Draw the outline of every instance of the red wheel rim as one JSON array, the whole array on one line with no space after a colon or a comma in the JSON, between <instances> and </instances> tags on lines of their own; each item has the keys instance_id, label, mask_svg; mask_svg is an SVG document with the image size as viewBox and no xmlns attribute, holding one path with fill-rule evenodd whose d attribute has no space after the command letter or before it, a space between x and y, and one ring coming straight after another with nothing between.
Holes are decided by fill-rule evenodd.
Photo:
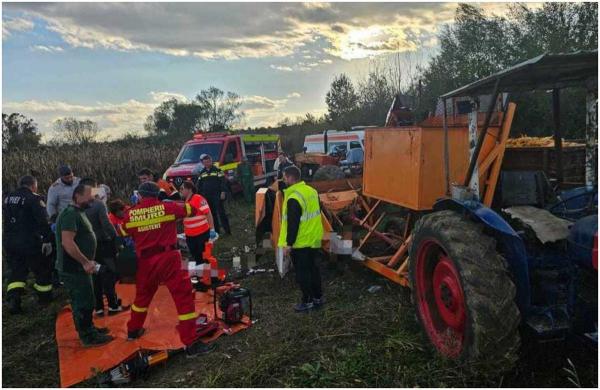
<instances>
[{"instance_id":1,"label":"red wheel rim","mask_svg":"<svg viewBox=\"0 0 600 390\"><path fill-rule=\"evenodd\" d=\"M444 249L437 241L431 239L422 241L417 251L416 268L416 292L418 308L425 328L433 344L440 353L449 357L457 357L463 349L466 317L466 313L464 297L459 274L454 264Z\"/></svg>"}]
</instances>

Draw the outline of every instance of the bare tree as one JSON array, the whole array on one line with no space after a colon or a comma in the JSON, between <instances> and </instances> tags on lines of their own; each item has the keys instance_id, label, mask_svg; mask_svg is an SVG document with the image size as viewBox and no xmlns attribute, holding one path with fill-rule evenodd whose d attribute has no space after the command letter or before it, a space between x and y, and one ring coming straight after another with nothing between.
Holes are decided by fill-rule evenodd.
<instances>
[{"instance_id":1,"label":"bare tree","mask_svg":"<svg viewBox=\"0 0 600 390\"><path fill-rule=\"evenodd\" d=\"M96 139L100 130L96 122L89 120L81 120L71 117L65 117L67 118L57 119L54 123L55 139L58 143L77 144L88 144L94 142Z\"/></svg>"}]
</instances>

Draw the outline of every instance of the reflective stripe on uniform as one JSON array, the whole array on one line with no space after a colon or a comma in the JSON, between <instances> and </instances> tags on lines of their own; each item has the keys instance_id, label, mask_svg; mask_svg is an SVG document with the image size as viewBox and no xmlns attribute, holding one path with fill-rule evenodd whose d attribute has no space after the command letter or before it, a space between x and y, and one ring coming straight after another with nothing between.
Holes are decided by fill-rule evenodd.
<instances>
[{"instance_id":1,"label":"reflective stripe on uniform","mask_svg":"<svg viewBox=\"0 0 600 390\"><path fill-rule=\"evenodd\" d=\"M127 222L125 226L126 226L127 229L138 227L146 226L156 224L163 222L167 222L176 220L175 215L166 215L157 218L153 218L151 219L132 222Z\"/></svg>"},{"instance_id":2,"label":"reflective stripe on uniform","mask_svg":"<svg viewBox=\"0 0 600 390\"><path fill-rule=\"evenodd\" d=\"M190 312L190 313L179 315L178 318L180 321L184 321L193 319L197 318L197 314L194 312Z\"/></svg>"},{"instance_id":3,"label":"reflective stripe on uniform","mask_svg":"<svg viewBox=\"0 0 600 390\"><path fill-rule=\"evenodd\" d=\"M39 292L47 292L52 291L53 286L51 285L53 284L47 285L40 285L36 283L33 286L34 289Z\"/></svg>"},{"instance_id":4,"label":"reflective stripe on uniform","mask_svg":"<svg viewBox=\"0 0 600 390\"><path fill-rule=\"evenodd\" d=\"M187 236L196 236L203 233L208 230L209 226L208 221L205 215L200 215L193 217L185 218L183 222L184 228L184 234Z\"/></svg>"},{"instance_id":5,"label":"reflective stripe on uniform","mask_svg":"<svg viewBox=\"0 0 600 390\"><path fill-rule=\"evenodd\" d=\"M300 200L302 203L301 207L303 212L306 210L306 202L304 198L301 193L297 191L293 191L292 193L296 195L300 198ZM282 216L283 220L286 220L287 222L287 213ZM303 214L300 220L303 221L304 221L308 218L303 218L304 216Z\"/></svg>"},{"instance_id":6,"label":"reflective stripe on uniform","mask_svg":"<svg viewBox=\"0 0 600 390\"><path fill-rule=\"evenodd\" d=\"M13 289L21 288L25 288L26 287L26 283L24 282L13 282L7 285L7 291L9 291Z\"/></svg>"},{"instance_id":7,"label":"reflective stripe on uniform","mask_svg":"<svg viewBox=\"0 0 600 390\"><path fill-rule=\"evenodd\" d=\"M226 164L222 166L219 166L219 169L222 171L235 170L238 166L241 163L237 162L233 162L233 163Z\"/></svg>"},{"instance_id":8,"label":"reflective stripe on uniform","mask_svg":"<svg viewBox=\"0 0 600 390\"><path fill-rule=\"evenodd\" d=\"M294 191L293 194L296 194L301 200L303 204L302 205L303 210L306 209L307 204L306 201L300 192L296 191Z\"/></svg>"},{"instance_id":9,"label":"reflective stripe on uniform","mask_svg":"<svg viewBox=\"0 0 600 390\"><path fill-rule=\"evenodd\" d=\"M300 221L306 221L313 218L317 217L321 215L321 212L319 211L315 211L315 212L303 214L302 215L300 219ZM282 218L282 219L287 221L288 218L287 215L283 215Z\"/></svg>"},{"instance_id":10,"label":"reflective stripe on uniform","mask_svg":"<svg viewBox=\"0 0 600 390\"><path fill-rule=\"evenodd\" d=\"M142 313L147 312L148 308L141 308L137 306L134 304L131 305L131 310L137 312Z\"/></svg>"},{"instance_id":11,"label":"reflective stripe on uniform","mask_svg":"<svg viewBox=\"0 0 600 390\"><path fill-rule=\"evenodd\" d=\"M184 224L184 228L191 228L203 226L208 224L208 221L204 220L206 221L202 221L194 223L188 223Z\"/></svg>"},{"instance_id":12,"label":"reflective stripe on uniform","mask_svg":"<svg viewBox=\"0 0 600 390\"><path fill-rule=\"evenodd\" d=\"M187 216L193 215L192 214L192 207L189 203L185 203L186 215Z\"/></svg>"},{"instance_id":13,"label":"reflective stripe on uniform","mask_svg":"<svg viewBox=\"0 0 600 390\"><path fill-rule=\"evenodd\" d=\"M318 211L317 211L310 213L303 214L300 219L301 221L305 221L316 217L319 217L321 214L320 210Z\"/></svg>"},{"instance_id":14,"label":"reflective stripe on uniform","mask_svg":"<svg viewBox=\"0 0 600 390\"><path fill-rule=\"evenodd\" d=\"M184 221L184 225L190 223L194 223L207 220L205 215L197 215L197 216L185 218Z\"/></svg>"}]
</instances>

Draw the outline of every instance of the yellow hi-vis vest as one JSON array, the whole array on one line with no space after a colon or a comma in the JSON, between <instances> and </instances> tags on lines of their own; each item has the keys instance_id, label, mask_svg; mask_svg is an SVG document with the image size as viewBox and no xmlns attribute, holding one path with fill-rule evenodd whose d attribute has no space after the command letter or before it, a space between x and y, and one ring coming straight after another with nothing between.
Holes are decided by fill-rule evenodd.
<instances>
[{"instance_id":1,"label":"yellow hi-vis vest","mask_svg":"<svg viewBox=\"0 0 600 390\"><path fill-rule=\"evenodd\" d=\"M302 181L284 189L284 196L282 212L282 220L278 244L279 248L287 246L287 203L289 199L293 199L297 200L301 207L302 211L297 238L292 248L320 248L323 235L323 229L318 194L316 190Z\"/></svg>"}]
</instances>

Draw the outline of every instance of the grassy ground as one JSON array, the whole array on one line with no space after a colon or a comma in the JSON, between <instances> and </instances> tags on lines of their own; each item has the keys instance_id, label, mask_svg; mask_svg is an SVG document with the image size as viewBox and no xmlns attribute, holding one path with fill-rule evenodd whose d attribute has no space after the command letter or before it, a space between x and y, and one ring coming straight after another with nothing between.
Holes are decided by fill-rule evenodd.
<instances>
[{"instance_id":1,"label":"grassy ground","mask_svg":"<svg viewBox=\"0 0 600 390\"><path fill-rule=\"evenodd\" d=\"M212 355L192 360L177 356L152 371L147 378L136 381L134 387L324 387L462 387L466 386L539 387L597 386L597 360L595 351L589 351L575 342L562 342L541 345L525 342L520 360L515 368L501 376L488 377L469 368L437 357L431 350L415 318L408 291L389 282L357 264L322 262L322 269L327 304L321 311L300 315L293 313L291 307L299 295L291 274L282 280L276 273L259 274L241 279L242 285L252 290L257 322L252 328L230 337L223 337L218 340L218 348ZM49 309L38 311L31 293L24 302L28 314L12 318L3 310L3 385L9 387L59 386L56 344L54 340L54 322L56 314L66 299L63 293ZM218 241L217 250L220 259L227 264L232 256L243 253L243 247L254 244L253 210L237 201L228 207L235 235ZM267 268L274 268L272 257L265 256L259 261ZM383 286L380 291L372 294L366 290L373 285ZM89 381L86 385L95 386L95 382Z\"/></svg>"}]
</instances>

